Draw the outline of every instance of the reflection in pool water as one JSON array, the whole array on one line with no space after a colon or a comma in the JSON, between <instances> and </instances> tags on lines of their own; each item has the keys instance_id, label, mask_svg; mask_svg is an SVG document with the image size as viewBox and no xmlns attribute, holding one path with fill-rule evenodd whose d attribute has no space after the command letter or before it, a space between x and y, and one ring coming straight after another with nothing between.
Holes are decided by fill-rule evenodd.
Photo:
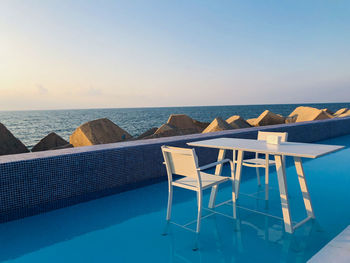
<instances>
[{"instance_id":1,"label":"reflection in pool water","mask_svg":"<svg viewBox=\"0 0 350 263\"><path fill-rule=\"evenodd\" d=\"M283 223L280 219L263 215L244 209L238 209L238 220L233 220L219 214L203 219L201 231L198 242L199 250L192 250L196 235L174 225L169 226L168 235L162 235L166 226L165 220L167 196L167 182L160 183L66 208L0 225L0 261L29 262L241 262L305 262L347 226L350 222L350 212L348 205L350 182L350 151L348 148L315 160L305 161L304 166L316 217L299 228L292 235L284 232ZM239 205L247 208L270 213L277 217L281 217L281 210L276 175L272 168L270 178L271 184L270 199L267 205L263 198L264 193L257 187L254 169L244 168L241 192L249 195L240 195ZM175 189L173 209L173 220L183 224L196 218L196 200L195 193L180 189ZM305 217L305 210L294 166L288 166L287 176L293 221L299 221ZM218 193L217 204L231 197L229 182ZM321 142L329 144L350 145L350 135ZM232 214L232 206L224 205L216 209L221 213ZM208 202L210 190L205 193L204 203ZM224 173L229 173L228 168L224 168ZM254 179L244 181L244 177Z\"/></svg>"}]
</instances>

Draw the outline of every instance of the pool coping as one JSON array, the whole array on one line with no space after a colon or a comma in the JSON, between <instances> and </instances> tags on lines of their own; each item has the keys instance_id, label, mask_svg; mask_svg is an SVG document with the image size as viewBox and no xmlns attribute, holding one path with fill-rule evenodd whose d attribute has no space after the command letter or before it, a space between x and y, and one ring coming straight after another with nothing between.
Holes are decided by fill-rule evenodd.
<instances>
[{"instance_id":1,"label":"pool coping","mask_svg":"<svg viewBox=\"0 0 350 263\"><path fill-rule=\"evenodd\" d=\"M288 132L289 141L300 142L313 142L350 134L350 117L325 120L239 129L202 134L197 134L141 140L56 150L50 151L0 156L0 222L5 222L65 207L140 187L167 179L160 147L165 144L173 146L188 147L187 142L221 137L255 139L259 131L273 131ZM218 150L214 149L196 148L196 152L199 158L199 166L216 161Z\"/></svg>"}]
</instances>

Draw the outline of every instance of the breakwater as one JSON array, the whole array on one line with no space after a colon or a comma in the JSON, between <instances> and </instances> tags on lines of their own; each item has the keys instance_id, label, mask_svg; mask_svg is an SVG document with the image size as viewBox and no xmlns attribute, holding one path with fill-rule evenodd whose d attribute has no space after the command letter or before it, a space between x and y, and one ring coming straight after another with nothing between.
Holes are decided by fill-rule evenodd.
<instances>
[{"instance_id":1,"label":"breakwater","mask_svg":"<svg viewBox=\"0 0 350 263\"><path fill-rule=\"evenodd\" d=\"M350 111L348 108L342 108L333 113L329 108L322 109L306 106L299 106L292 111L289 115L285 116L272 112L268 110L264 110L259 116L246 120L238 115L233 115L225 120L220 117L216 117L212 122L203 122L193 119L185 114L171 114L166 122L159 127L153 127L137 137L133 137L129 133L107 118L103 118L86 122L75 129L75 130L69 137L69 142L64 139L54 132L51 132L39 141L31 150L32 152L63 149L67 148L105 144L134 140L158 138L192 134L205 133L210 133L235 129L242 129L256 127L295 123L349 117ZM25 153L30 150L17 138L0 122L0 155L14 154L19 153Z\"/></svg>"},{"instance_id":2,"label":"breakwater","mask_svg":"<svg viewBox=\"0 0 350 263\"><path fill-rule=\"evenodd\" d=\"M292 112L297 107L303 105L319 108L328 108L334 112L341 108L350 108L350 103L320 103L316 104L304 104L244 105L222 106L175 107L153 108L106 109L70 110L25 111L0 111L0 123L2 123L19 139L30 149L44 137L51 132L55 132L67 141L69 137L77 127L84 123L95 119L104 118L108 118L133 136L136 137L153 127L159 127L167 121L168 117L172 114L185 114L194 119L204 122L211 122L214 118L219 117L226 119L233 115L240 115L243 119L248 119L257 117L266 109L278 114L286 116Z\"/></svg>"}]
</instances>

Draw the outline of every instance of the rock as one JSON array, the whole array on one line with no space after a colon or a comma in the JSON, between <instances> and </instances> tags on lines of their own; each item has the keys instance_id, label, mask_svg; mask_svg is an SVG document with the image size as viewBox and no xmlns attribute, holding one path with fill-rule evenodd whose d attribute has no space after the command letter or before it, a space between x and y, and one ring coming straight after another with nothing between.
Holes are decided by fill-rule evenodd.
<instances>
[{"instance_id":1,"label":"rock","mask_svg":"<svg viewBox=\"0 0 350 263\"><path fill-rule=\"evenodd\" d=\"M69 145L69 142L68 142L58 135L56 133L52 132L42 139L33 147L31 151L33 152L50 150L55 148L64 146Z\"/></svg>"},{"instance_id":2,"label":"rock","mask_svg":"<svg viewBox=\"0 0 350 263\"><path fill-rule=\"evenodd\" d=\"M285 122L285 118L280 115L274 113L268 110L265 110L254 122L255 125L253 126L263 126L280 124L284 124Z\"/></svg>"},{"instance_id":3,"label":"rock","mask_svg":"<svg viewBox=\"0 0 350 263\"><path fill-rule=\"evenodd\" d=\"M256 122L257 118L250 118L252 119L248 119L246 120L249 125L252 126L256 126Z\"/></svg>"},{"instance_id":4,"label":"rock","mask_svg":"<svg viewBox=\"0 0 350 263\"><path fill-rule=\"evenodd\" d=\"M331 115L335 114L327 108L321 110Z\"/></svg>"},{"instance_id":5,"label":"rock","mask_svg":"<svg viewBox=\"0 0 350 263\"><path fill-rule=\"evenodd\" d=\"M1 123L0 124L0 155L16 154L21 153L25 153L29 152L29 151L25 145L18 139Z\"/></svg>"},{"instance_id":6,"label":"rock","mask_svg":"<svg viewBox=\"0 0 350 263\"><path fill-rule=\"evenodd\" d=\"M233 128L236 129L244 128L248 128L252 126L240 116L238 115L234 115L232 116L225 121Z\"/></svg>"},{"instance_id":7,"label":"rock","mask_svg":"<svg viewBox=\"0 0 350 263\"><path fill-rule=\"evenodd\" d=\"M348 112L350 110L347 108L343 108L341 109L340 109L333 114L335 116L339 116L343 114Z\"/></svg>"},{"instance_id":8,"label":"rock","mask_svg":"<svg viewBox=\"0 0 350 263\"><path fill-rule=\"evenodd\" d=\"M144 139L154 134L158 129L157 127L154 127L150 129L138 136L137 139Z\"/></svg>"},{"instance_id":9,"label":"rock","mask_svg":"<svg viewBox=\"0 0 350 263\"><path fill-rule=\"evenodd\" d=\"M219 117L218 117L214 119L209 125L202 133L204 133L220 131L233 129L227 122Z\"/></svg>"},{"instance_id":10,"label":"rock","mask_svg":"<svg viewBox=\"0 0 350 263\"><path fill-rule=\"evenodd\" d=\"M127 140L131 138L132 136L124 130L115 124L107 118L102 118L85 123L77 128L70 137L70 142L74 147L94 145L98 144L102 144L113 143Z\"/></svg>"},{"instance_id":11,"label":"rock","mask_svg":"<svg viewBox=\"0 0 350 263\"><path fill-rule=\"evenodd\" d=\"M296 122L310 121L317 120L329 119L333 117L332 116L326 112L318 109L317 108L301 106L299 107L298 107L288 116L296 118L295 121Z\"/></svg>"}]
</instances>

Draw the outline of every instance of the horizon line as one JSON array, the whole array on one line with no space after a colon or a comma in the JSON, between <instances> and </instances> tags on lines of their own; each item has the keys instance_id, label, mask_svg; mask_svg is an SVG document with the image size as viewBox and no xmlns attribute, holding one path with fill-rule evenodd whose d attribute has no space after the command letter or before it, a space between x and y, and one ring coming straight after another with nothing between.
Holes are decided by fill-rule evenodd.
<instances>
[{"instance_id":1,"label":"horizon line","mask_svg":"<svg viewBox=\"0 0 350 263\"><path fill-rule=\"evenodd\" d=\"M141 109L162 108L184 108L205 107L217 107L238 106L252 106L273 105L302 105L323 104L345 104L350 103L350 101L345 101L341 102L310 102L288 103L268 103L262 104L264 103L258 104L244 104L222 105L200 105L168 106L158 106L154 107L150 106L132 107L111 107L105 108L101 107L83 108L69 108L47 109L31 109L11 110L0 110L0 112L12 112L33 111L54 111L75 110L94 110L115 109Z\"/></svg>"}]
</instances>

